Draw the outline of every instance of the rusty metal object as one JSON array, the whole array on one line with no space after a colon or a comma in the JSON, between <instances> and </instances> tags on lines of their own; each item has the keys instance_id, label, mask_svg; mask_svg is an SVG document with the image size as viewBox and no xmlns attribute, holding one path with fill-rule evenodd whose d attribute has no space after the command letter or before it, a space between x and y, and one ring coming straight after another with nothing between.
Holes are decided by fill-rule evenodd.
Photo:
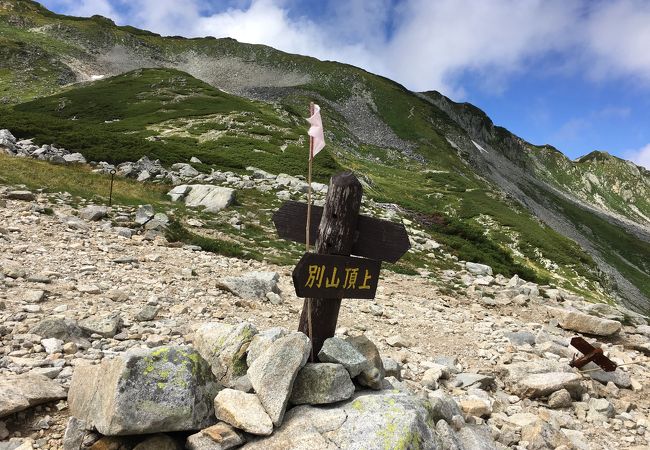
<instances>
[{"instance_id":1,"label":"rusty metal object","mask_svg":"<svg viewBox=\"0 0 650 450\"><path fill-rule=\"evenodd\" d=\"M570 344L584 354L579 358L577 353L569 364L572 367L579 369L583 367L590 362L594 362L596 364L606 372L611 372L616 370L617 364L604 355L602 348L594 347L581 337L573 337Z\"/></svg>"}]
</instances>

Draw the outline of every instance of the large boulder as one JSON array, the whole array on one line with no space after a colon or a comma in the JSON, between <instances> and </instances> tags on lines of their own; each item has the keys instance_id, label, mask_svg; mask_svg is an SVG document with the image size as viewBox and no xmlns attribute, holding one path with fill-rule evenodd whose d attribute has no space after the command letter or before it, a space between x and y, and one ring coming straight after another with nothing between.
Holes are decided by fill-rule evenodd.
<instances>
[{"instance_id":1,"label":"large boulder","mask_svg":"<svg viewBox=\"0 0 650 450\"><path fill-rule=\"evenodd\" d=\"M25 374L21 375L8 375L0 376L0 418L36 405L54 400L65 399L67 394L65 389L58 383L43 375L33 374Z\"/></svg>"},{"instance_id":2,"label":"large boulder","mask_svg":"<svg viewBox=\"0 0 650 450\"><path fill-rule=\"evenodd\" d=\"M411 449L430 450L442 448L440 440L432 427L434 423L431 418L426 400L408 394L392 392L365 393L334 407L297 406L288 412L284 424L271 437L259 438L242 447L247 450L337 449Z\"/></svg>"},{"instance_id":3,"label":"large boulder","mask_svg":"<svg viewBox=\"0 0 650 450\"><path fill-rule=\"evenodd\" d=\"M78 366L73 375L68 400L71 414L94 427L102 434L111 436L202 429L215 423L213 400L219 390L219 386L206 361L191 347L167 346L154 349L133 349L111 360L105 360L99 365Z\"/></svg>"},{"instance_id":4,"label":"large boulder","mask_svg":"<svg viewBox=\"0 0 650 450\"><path fill-rule=\"evenodd\" d=\"M250 381L262 404L271 418L275 426L279 426L282 422L289 398L292 392L295 379L299 370L305 365L311 349L311 345L307 336L299 332L295 332L274 341L264 353L254 360L248 371Z\"/></svg>"},{"instance_id":5,"label":"large boulder","mask_svg":"<svg viewBox=\"0 0 650 450\"><path fill-rule=\"evenodd\" d=\"M97 221L107 216L109 209L105 206L91 205L86 207L79 211L79 216L83 219L90 221Z\"/></svg>"},{"instance_id":6,"label":"large boulder","mask_svg":"<svg viewBox=\"0 0 650 450\"><path fill-rule=\"evenodd\" d=\"M212 372L220 383L225 386L230 387L237 385L237 380L246 375L248 369L247 360L247 350L257 331L253 324L244 322L235 326L223 323L212 322L201 325L196 331L193 340L194 346L199 353L210 365Z\"/></svg>"},{"instance_id":7,"label":"large boulder","mask_svg":"<svg viewBox=\"0 0 650 450\"><path fill-rule=\"evenodd\" d=\"M224 289L243 299L266 301L268 293L272 292L276 294L281 294L278 287L279 275L275 272L251 272L239 277L232 276L220 279L217 284L221 289Z\"/></svg>"},{"instance_id":8,"label":"large boulder","mask_svg":"<svg viewBox=\"0 0 650 450\"><path fill-rule=\"evenodd\" d=\"M559 308L549 307L547 309L552 316L557 319L560 326L565 329L593 335L605 336L609 336L619 332L622 326L620 322L614 320L606 319L594 316L577 311Z\"/></svg>"},{"instance_id":9,"label":"large boulder","mask_svg":"<svg viewBox=\"0 0 650 450\"><path fill-rule=\"evenodd\" d=\"M188 207L195 207L204 206L206 212L215 213L231 205L235 199L235 189L212 185L197 185L181 185L176 187L168 193L172 198L178 200L182 199Z\"/></svg>"},{"instance_id":10,"label":"large boulder","mask_svg":"<svg viewBox=\"0 0 650 450\"><path fill-rule=\"evenodd\" d=\"M490 276L494 273L491 267L487 265L476 263L471 262L467 262L465 265L466 269L472 274L478 276Z\"/></svg>"}]
</instances>

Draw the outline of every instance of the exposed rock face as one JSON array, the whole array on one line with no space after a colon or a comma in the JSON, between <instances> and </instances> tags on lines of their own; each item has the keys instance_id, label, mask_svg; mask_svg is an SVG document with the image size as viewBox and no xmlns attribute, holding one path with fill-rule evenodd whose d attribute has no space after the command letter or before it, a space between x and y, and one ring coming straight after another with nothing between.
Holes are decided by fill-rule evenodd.
<instances>
[{"instance_id":1,"label":"exposed rock face","mask_svg":"<svg viewBox=\"0 0 650 450\"><path fill-rule=\"evenodd\" d=\"M215 423L213 400L219 389L218 385L207 364L196 351L188 347L176 347L170 346L149 350L137 349L127 352L112 360L105 360L99 365L77 367L73 376L68 401L72 415L87 422L104 435L122 435L200 429Z\"/></svg>"},{"instance_id":2,"label":"exposed rock face","mask_svg":"<svg viewBox=\"0 0 650 450\"><path fill-rule=\"evenodd\" d=\"M604 319L577 311L548 307L549 312L557 319L559 324L562 328L588 334L604 336L609 336L619 332L622 326L620 322L608 319Z\"/></svg>"},{"instance_id":3,"label":"exposed rock face","mask_svg":"<svg viewBox=\"0 0 650 450\"><path fill-rule=\"evenodd\" d=\"M235 384L237 379L246 375L248 368L246 360L246 354L249 344L257 333L257 329L252 324L244 322L235 326L222 323L212 322L201 325L194 334L194 345L198 352L210 365L212 372L220 383L230 388Z\"/></svg>"},{"instance_id":4,"label":"exposed rock face","mask_svg":"<svg viewBox=\"0 0 650 450\"><path fill-rule=\"evenodd\" d=\"M301 449L311 448L316 449L359 449L363 448L372 449L441 449L441 442L433 428L429 426L431 419L425 401L414 396L400 393L389 392L372 394L365 393L335 407L322 408L310 406L300 406L293 409L288 413L284 425L270 437L256 440L247 444L243 449L251 450L256 449L274 450Z\"/></svg>"},{"instance_id":5,"label":"exposed rock face","mask_svg":"<svg viewBox=\"0 0 650 450\"><path fill-rule=\"evenodd\" d=\"M250 381L262 404L271 418L275 426L279 426L282 422L289 398L293 389L295 379L299 370L304 366L308 358L311 347L309 339L303 333L295 332L273 342L266 351L255 360L248 371Z\"/></svg>"},{"instance_id":6,"label":"exposed rock face","mask_svg":"<svg viewBox=\"0 0 650 450\"><path fill-rule=\"evenodd\" d=\"M43 375L27 374L15 376L4 376L0 377L0 418L42 403L66 398L66 390L58 383Z\"/></svg>"},{"instance_id":7,"label":"exposed rock face","mask_svg":"<svg viewBox=\"0 0 650 450\"><path fill-rule=\"evenodd\" d=\"M308 363L301 369L296 378L290 399L291 404L324 404L333 403L348 399L353 395L355 388L346 369L341 364L323 363Z\"/></svg>"}]
</instances>

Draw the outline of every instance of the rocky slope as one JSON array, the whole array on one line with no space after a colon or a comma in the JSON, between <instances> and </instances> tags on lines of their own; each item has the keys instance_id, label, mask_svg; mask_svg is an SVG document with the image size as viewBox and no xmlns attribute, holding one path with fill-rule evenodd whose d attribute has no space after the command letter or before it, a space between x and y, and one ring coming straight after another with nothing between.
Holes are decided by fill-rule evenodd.
<instances>
[{"instance_id":1,"label":"rocky slope","mask_svg":"<svg viewBox=\"0 0 650 450\"><path fill-rule=\"evenodd\" d=\"M178 346L194 346L219 373L242 374L240 358L264 358L236 345L234 335L226 340L234 346L216 365L202 343L209 336L221 342L206 326L230 330L245 325L261 331L276 327L295 330L302 301L294 296L289 267L214 255L192 246L178 247L141 227L142 208L118 206L108 210L69 195L21 191L19 186L0 187L0 383L12 387L0 390L0 438L13 448L22 442L23 448L137 448L177 448L201 444L216 449L219 439L234 447L248 439L247 448L287 448L287 443L326 442L334 448L356 442L386 442L393 438L443 449L509 448L526 449L561 448L577 449L646 448L650 440L648 428L650 371L648 339L650 332L646 319L626 309L592 304L566 291L544 288L524 280L493 275L490 266L462 262L433 279L431 274L408 276L385 271L375 301L344 300L337 337L366 336L378 346L389 382L396 391L380 391L373 396L361 389L348 404L345 400L329 407L305 406L290 408L285 419L270 438L254 437L269 432L248 426L245 417L228 414L228 396L251 389L231 376L219 380L230 387L217 397L217 417L246 432L229 429L223 423L187 440L194 431L158 434L154 437L112 437L84 431L70 411L89 421L83 406L70 405L67 391L73 383L77 400L80 388L93 383L92 368L115 366L120 359L143 355L151 361L130 375L159 373L155 362ZM591 369L582 373L567 365L575 352L567 341L577 334L584 334L621 366L613 374ZM162 361L166 380L183 367L183 356ZM351 421L362 412L364 433L338 425L341 413ZM129 421L145 427L139 433L170 431L162 419L148 426L146 421ZM387 412L403 408L399 424L382 424ZM174 412L174 430L184 429L186 417ZM453 295L440 289L444 281L455 288ZM100 420L102 410L92 409L94 420ZM265 390L253 380L256 396ZM130 238L121 232L125 226L132 231Z\"/></svg>"},{"instance_id":2,"label":"rocky slope","mask_svg":"<svg viewBox=\"0 0 650 450\"><path fill-rule=\"evenodd\" d=\"M601 288L636 310L647 311L650 285L648 261L648 172L627 162L596 153L573 163L550 147L534 147L493 124L483 113L470 105L457 105L436 93L415 94L394 83L350 66L282 53L268 47L242 44L230 39L198 39L166 38L129 27L116 27L110 20L97 16L90 19L72 18L53 14L32 1L2 0L0 4L0 86L6 108L0 116L0 126L11 130L20 138L34 138L38 145L56 143L92 159L115 163L138 160L143 154L169 164L188 161L194 155L218 170L255 166L270 172L298 175L304 171L303 108L312 99L324 107L329 146L317 163L316 174L322 182L342 167L357 170L378 202L396 203L433 225L440 241L466 260L478 258L502 271L522 274L532 269L539 280L548 279L601 301ZM140 68L167 68L159 71L139 71L104 82L100 80ZM460 221L462 228L439 224L447 221ZM484 228L484 237L478 237L474 227ZM51 94L58 94L40 101L24 103ZM557 232L580 244L582 251ZM409 183L396 182L408 176Z\"/></svg>"}]
</instances>

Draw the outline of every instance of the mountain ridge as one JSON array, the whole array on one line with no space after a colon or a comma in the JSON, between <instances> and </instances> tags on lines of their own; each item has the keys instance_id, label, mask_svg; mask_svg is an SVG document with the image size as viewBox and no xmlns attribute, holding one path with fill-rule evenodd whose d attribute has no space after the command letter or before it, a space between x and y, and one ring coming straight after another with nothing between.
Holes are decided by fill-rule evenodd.
<instances>
[{"instance_id":1,"label":"mountain ridge","mask_svg":"<svg viewBox=\"0 0 650 450\"><path fill-rule=\"evenodd\" d=\"M58 125L72 129L66 113L76 108L69 98L81 100L86 85L95 93L117 76L153 76L147 69L180 70L202 81L228 95L248 100L237 108L247 108L260 101L259 114L246 118L245 110L216 111L196 104L195 98L187 117L150 113L151 123L139 125L131 112L119 117L80 116L73 126L104 136L108 131L131 147L145 146L155 153L175 147L174 159L184 160L189 151L201 151L202 159L222 153L216 164L236 164L235 157L273 167L272 155L286 144L280 155L299 171L299 155L306 143L300 132L304 105L313 99L323 105L328 142L327 163L319 172L323 177L337 166L362 172L377 201L395 202L420 214L443 214L470 227L484 227L483 232L502 252L511 247L523 255L517 264L531 265L539 276L567 278L587 276L589 290L597 290L593 282L617 289L624 297L622 301L638 310L650 310L650 268L642 262L650 236L647 220L650 215L650 173L627 162L585 155L581 161L572 161L551 146L535 146L494 124L484 112L472 105L457 104L438 93L413 93L400 84L355 67L281 52L266 46L239 43L232 39L164 37L130 27L119 27L101 18L71 18L49 13L37 3L0 0L0 39L11 44L5 47L8 64L0 65L0 95L6 104L0 126L45 144L64 139L67 149L79 145L91 152L100 150L97 142L55 130ZM447 246L467 256L474 254L481 237L447 228L439 231ZM577 242L594 257L599 268L569 261L576 250L546 229L546 224ZM562 270L577 271L573 275L549 272L540 261L552 256L561 262ZM169 81L169 91L183 88L171 80L176 76L193 86L194 82L182 75L159 72L160 82ZM533 211L536 220L523 217L509 198ZM627 243L624 248L601 246L603 238ZM224 155L222 143L228 142L237 154ZM494 230L483 225L486 214L496 223ZM641 275L629 268L623 255L629 256ZM232 124L235 117L258 134ZM26 8L18 19L11 12L22 5ZM409 177L409 189L397 180ZM166 100L154 97L149 100L162 105ZM165 144L147 141L162 136ZM118 119L114 125L103 122Z\"/></svg>"}]
</instances>

